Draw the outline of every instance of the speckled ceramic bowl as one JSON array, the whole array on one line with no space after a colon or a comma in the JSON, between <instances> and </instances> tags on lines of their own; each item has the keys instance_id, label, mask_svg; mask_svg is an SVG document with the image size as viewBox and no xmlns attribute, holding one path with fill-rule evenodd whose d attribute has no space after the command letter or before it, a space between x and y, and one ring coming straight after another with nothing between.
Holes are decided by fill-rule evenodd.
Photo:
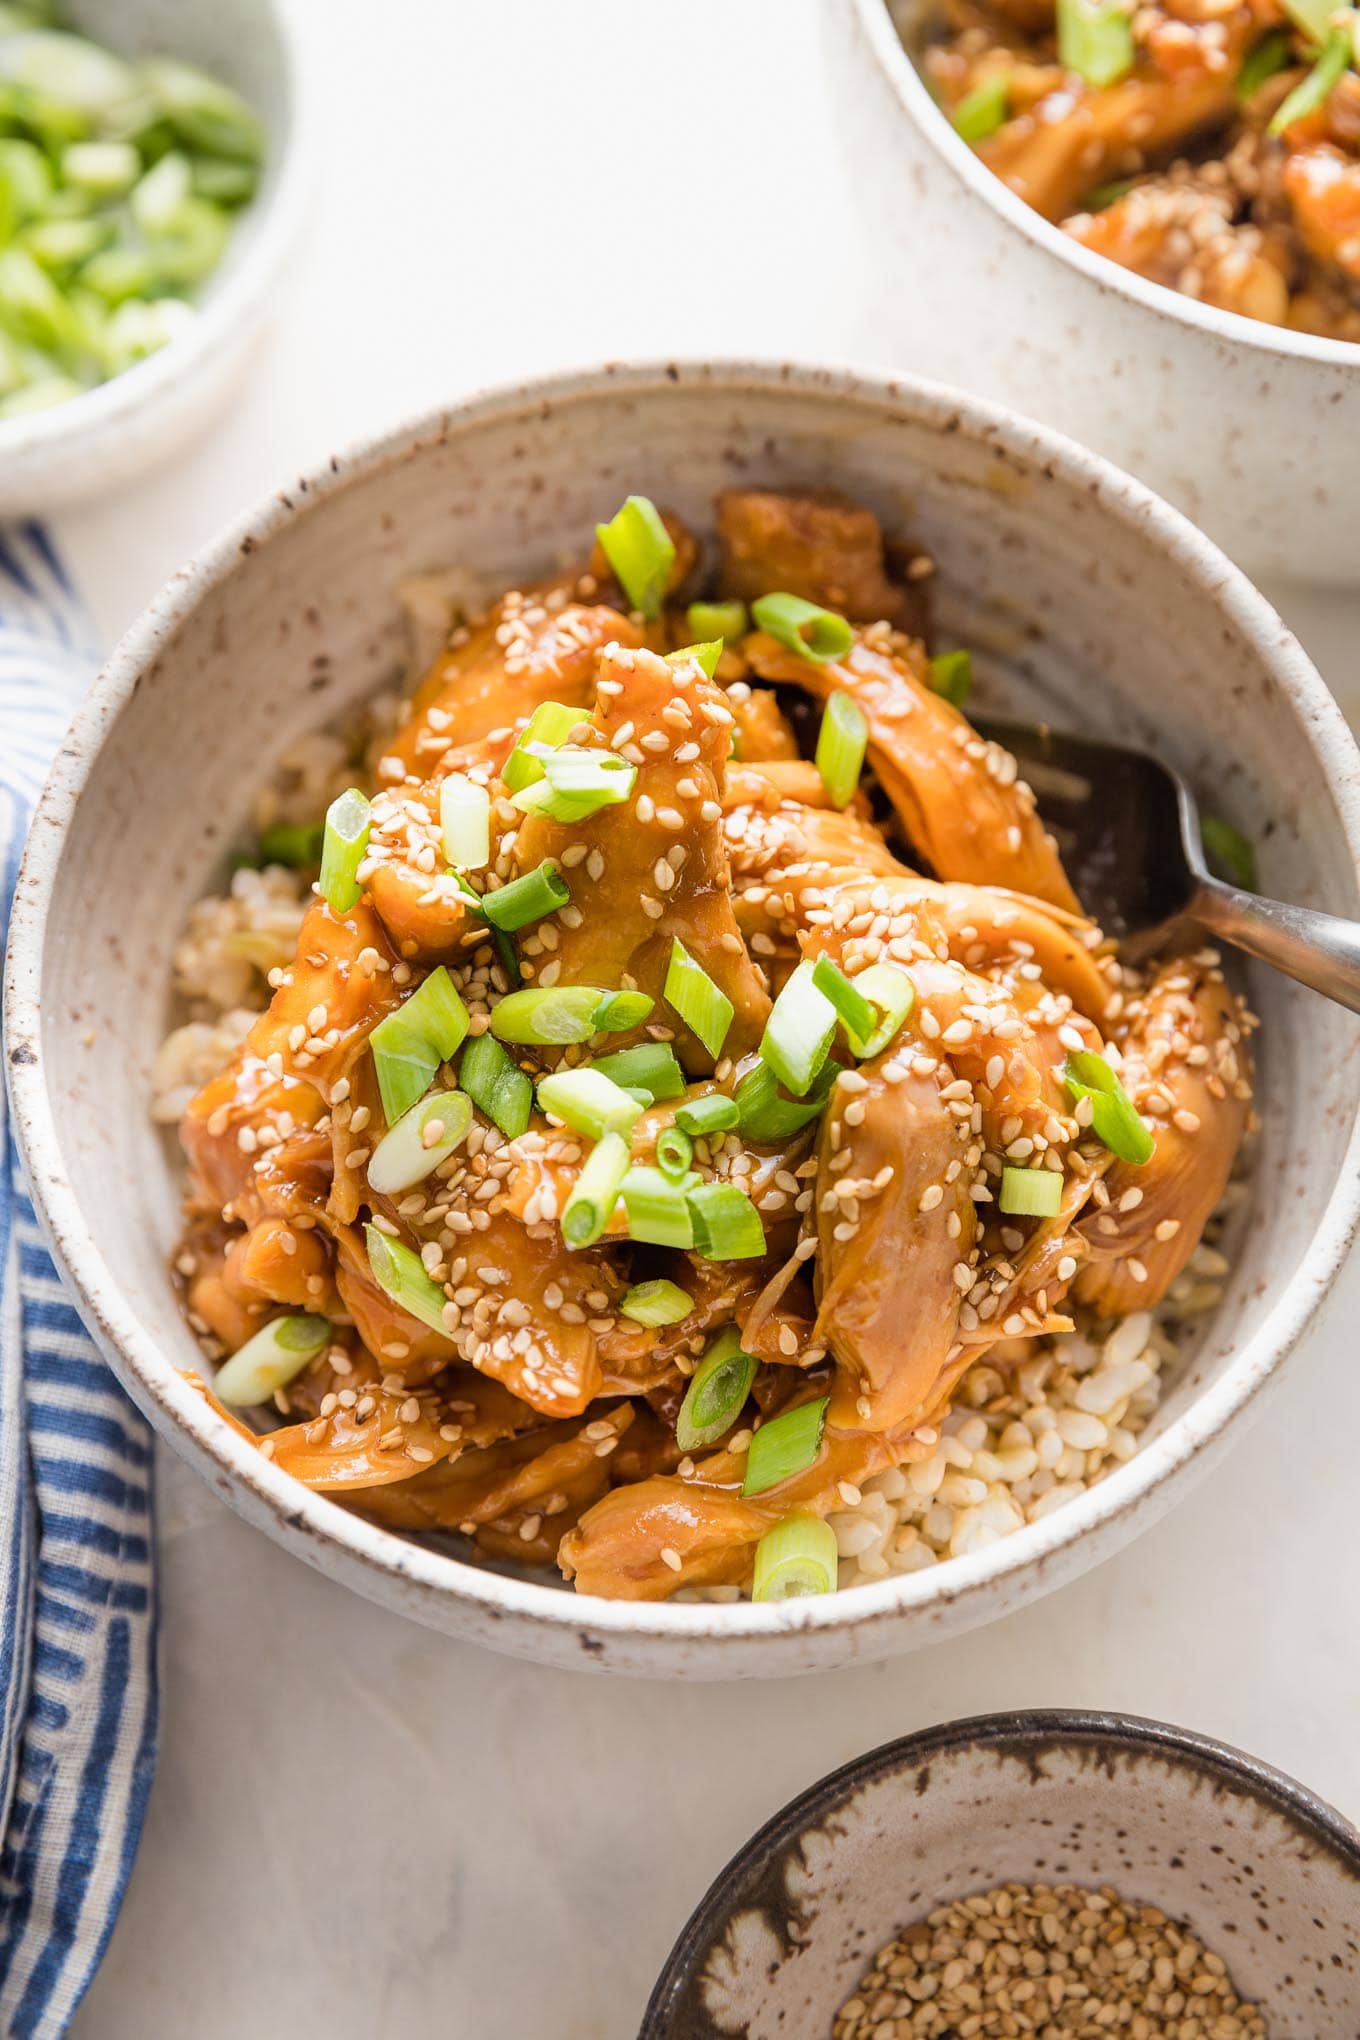
<instances>
[{"instance_id":1,"label":"speckled ceramic bowl","mask_svg":"<svg viewBox=\"0 0 1360 2040\"><path fill-rule=\"evenodd\" d=\"M9 1069L15 1114L40 1210L91 1327L156 1425L242 1513L332 1576L441 1629L553 1662L669 1676L778 1675L912 1646L1009 1610L1104 1557L1158 1515L1262 1403L1325 1293L1357 1221L1360 1081L1352 1019L1285 981L1262 976L1256 990L1265 1040L1259 1175L1271 1188L1248 1222L1222 1306L1170 1392L1138 1456L1070 1505L1005 1541L946 1565L815 1602L725 1606L612 1603L473 1566L380 1529L293 1482L234 1434L180 1378L200 1358L166 1279L180 1190L177 1161L146 1119L150 1064L169 1020L170 958L190 903L218 883L257 786L285 747L391 678L404 638L393 586L400 574L457 562L493 591L579 552L596 519L639 488L705 525L715 490L735 480L838 485L929 546L937 561L942 630L976 646L983 692L1156 746L1262 841L1264 881L1281 895L1354 914L1360 806L1356 752L1335 705L1279 619L1205 540L1147 492L1065 441L945 391L809 368L676 364L593 371L472 399L332 461L260 506L175 577L111 659L77 720L40 806L19 885L9 977Z\"/></svg>"},{"instance_id":2,"label":"speckled ceramic bowl","mask_svg":"<svg viewBox=\"0 0 1360 2040\"><path fill-rule=\"evenodd\" d=\"M944 378L1037 416L1104 453L1177 504L1251 572L1354 584L1360 574L1349 509L1355 502L1354 420L1360 405L1360 346L1272 328L1154 285L1081 247L1012 194L957 135L933 101L881 0L822 0L826 82L869 242L855 347L861 357ZM923 24L930 0L896 0L900 20Z\"/></svg>"},{"instance_id":3,"label":"speckled ceramic bowl","mask_svg":"<svg viewBox=\"0 0 1360 2040\"><path fill-rule=\"evenodd\" d=\"M63 20L125 56L166 53L200 64L241 91L263 118L268 138L266 170L256 199L238 215L224 260L196 296L200 315L183 335L127 372L61 406L0 423L0 515L27 514L90 498L121 486L204 430L228 400L268 317L282 269L299 227L308 176L299 15L301 0L64 0Z\"/></svg>"},{"instance_id":4,"label":"speckled ceramic bowl","mask_svg":"<svg viewBox=\"0 0 1360 2040\"><path fill-rule=\"evenodd\" d=\"M1252 1758L1190 1732L1125 1716L1057 1712L998 1715L934 1728L886 1745L829 1776L777 1814L730 1863L696 1910L669 1958L642 2024L638 2040L830 2040L834 2018L882 1946L941 1903L1010 1881L1112 1886L1181 1922L1224 1959L1239 1995L1260 2005L1270 2040L1354 2040L1360 2029L1360 1833L1305 1787Z\"/></svg>"}]
</instances>

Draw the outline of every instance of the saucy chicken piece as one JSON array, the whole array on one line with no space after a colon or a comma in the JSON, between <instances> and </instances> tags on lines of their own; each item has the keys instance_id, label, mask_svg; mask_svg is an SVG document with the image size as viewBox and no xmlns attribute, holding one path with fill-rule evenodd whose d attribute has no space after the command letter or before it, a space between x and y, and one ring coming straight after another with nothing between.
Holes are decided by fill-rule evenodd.
<instances>
[{"instance_id":1,"label":"saucy chicken piece","mask_svg":"<svg viewBox=\"0 0 1360 2040\"><path fill-rule=\"evenodd\" d=\"M762 678L798 686L824 700L837 690L849 693L863 710L868 724L870 760L910 839L941 879L1000 884L1072 911L1079 905L1063 871L1056 847L1040 821L1030 788L1020 779L1012 755L979 737L963 716L928 685L922 648L902 641L883 643L861 631L846 658L816 665L758 632L746 641L752 665Z\"/></svg>"},{"instance_id":2,"label":"saucy chicken piece","mask_svg":"<svg viewBox=\"0 0 1360 2040\"><path fill-rule=\"evenodd\" d=\"M734 1055L757 1045L770 1001L739 932L731 901L721 802L733 718L720 693L693 659L670 662L654 653L610 646L601 657L595 724L603 744L638 765L632 801L603 808L586 821L563 825L532 814L519 829L515 858L521 871L533 870L546 856L557 860L573 889L570 918L555 917L554 975L564 983L635 986L657 1001L657 1018L670 1013L661 1003L674 938L679 940L731 1000L735 1012L724 1050ZM676 1050L688 1069L707 1072L713 1061L694 1036L681 1027ZM539 962L534 938L524 944L524 954Z\"/></svg>"},{"instance_id":3,"label":"saucy chicken piece","mask_svg":"<svg viewBox=\"0 0 1360 2040\"><path fill-rule=\"evenodd\" d=\"M878 520L870 510L834 493L815 495L752 489L727 491L716 500L716 521L721 554L720 581L723 595L750 602L774 591L787 592L865 623L883 618L907 627L917 619L911 595L886 573L883 536Z\"/></svg>"},{"instance_id":4,"label":"saucy chicken piece","mask_svg":"<svg viewBox=\"0 0 1360 2040\"><path fill-rule=\"evenodd\" d=\"M1063 221L1064 231L1085 246L1154 282L1185 291L1204 302L1273 324L1285 324L1290 307L1287 280L1253 224L1233 224L1234 199L1228 193L1203 190L1189 183L1153 180L1139 184L1096 213L1080 213Z\"/></svg>"}]
</instances>

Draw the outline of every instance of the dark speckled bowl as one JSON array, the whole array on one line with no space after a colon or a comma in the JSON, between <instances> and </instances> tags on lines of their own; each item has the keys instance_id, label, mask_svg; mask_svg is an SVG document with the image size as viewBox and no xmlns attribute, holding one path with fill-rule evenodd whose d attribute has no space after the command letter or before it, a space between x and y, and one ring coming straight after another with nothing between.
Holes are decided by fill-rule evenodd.
<instances>
[{"instance_id":1,"label":"dark speckled bowl","mask_svg":"<svg viewBox=\"0 0 1360 2040\"><path fill-rule=\"evenodd\" d=\"M883 1944L939 1903L1012 1879L1112 1886L1183 1921L1225 1959L1240 1994L1260 2004L1271 2040L1355 2040L1360 2031L1360 1833L1308 1789L1251 1757L1185 1730L1121 1715L1054 1712L1001 1714L933 1728L884 1746L831 1774L776 1815L721 1873L680 1936L652 1996L638 2040L829 2040L833 2019Z\"/></svg>"}]
</instances>

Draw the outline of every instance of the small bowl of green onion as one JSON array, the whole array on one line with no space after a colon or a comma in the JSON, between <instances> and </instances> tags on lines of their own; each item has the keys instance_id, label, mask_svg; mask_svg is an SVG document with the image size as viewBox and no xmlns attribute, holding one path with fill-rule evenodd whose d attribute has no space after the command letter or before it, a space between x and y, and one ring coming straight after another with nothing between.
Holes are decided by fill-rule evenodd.
<instances>
[{"instance_id":1,"label":"small bowl of green onion","mask_svg":"<svg viewBox=\"0 0 1360 2040\"><path fill-rule=\"evenodd\" d=\"M273 279L291 238L301 196L297 146L297 53L286 7L271 0L215 0L213 5L168 7L160 0L0 0L0 514L26 513L84 497L121 483L207 422L227 395L265 316Z\"/></svg>"}]
</instances>

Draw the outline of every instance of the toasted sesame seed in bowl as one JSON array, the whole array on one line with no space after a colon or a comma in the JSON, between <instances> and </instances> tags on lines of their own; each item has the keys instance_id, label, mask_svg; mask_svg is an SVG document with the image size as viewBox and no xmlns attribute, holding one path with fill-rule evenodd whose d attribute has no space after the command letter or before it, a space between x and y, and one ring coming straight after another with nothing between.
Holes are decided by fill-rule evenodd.
<instances>
[{"instance_id":1,"label":"toasted sesame seed in bowl","mask_svg":"<svg viewBox=\"0 0 1360 2040\"><path fill-rule=\"evenodd\" d=\"M153 1103L165 1122L239 1040L308 904L285 870L225 871L250 832L306 829L346 780L334 735L392 695L409 653L409 610L437 632L448 600L472 604L561 567L627 489L646 490L708 539L714 496L739 479L785 489L838 487L928 560L941 638L974 646L982 697L1081 726L1097 676L1109 727L1158 748L1261 838L1271 889L1346 909L1355 896L1353 760L1338 718L1311 669L1265 605L1176 515L1079 449L948 394L808 370L674 366L584 376L476 400L301 480L189 569L120 651L77 729L35 835L16 927L9 999L15 1109L54 1240L113 1359L166 1432L246 1514L327 1572L433 1625L554 1662L700 1677L790 1671L920 1643L1008 1608L1106 1554L1160 1510L1274 1379L1325 1286L1353 1221L1355 1095L1332 1010L1285 985L1251 980L1262 1048L1251 1164L1156 1316L1134 1308L1078 1336L1018 1322L964 1378L952 1410L894 1466L844 1474L829 1512L841 1592L771 1604L690 1595L679 1540L658 1539L654 1565L666 1601L607 1599L584 1580L566 1594L530 1562L551 1539L558 1489L513 1519L502 1550L477 1563L457 1537L413 1535L396 1483L374 1521L303 1485L184 1378L205 1356L177 1307L180 1165L149 1121ZM397 1351L390 1377L350 1384L334 1341L330 1418L380 1405L383 1443L421 1470L448 1456L465 1413L429 1414ZM490 1361L524 1359L522 1308L498 1259L450 1251L435 1233L419 1256L457 1324L494 1289L502 1312ZM77 903L96 955L127 989L94 1009L80 960L44 937ZM368 1177L376 1159L371 1102L332 1090L346 1168ZM324 1001L300 1003L289 1056L327 1055L337 1020ZM541 992L574 989L554 968L576 931L558 915L559 943L521 944ZM625 1464L619 1414L601 1405L577 1457ZM370 1225L369 1266L385 1265L407 1219L403 1191ZM750 1194L798 1210L803 1178L777 1169ZM540 1229L560 1218L550 1168L525 1189ZM98 876L114 845L142 877L115 899ZM877 1191L868 1175L834 1217L851 1231ZM717 1140L704 1180L736 1189L737 1162ZM669 806L703 806L677 787L643 824L669 842ZM856 1135L864 1094L836 1087L838 1123ZM473 976L462 977L470 1041L487 1034ZM612 1299L585 1286L579 1311L604 1328ZM176 743L163 742L165 688L173 691ZM129 1195L97 1199L88 1186L114 1179ZM398 756L404 739L396 724L375 755ZM300 1233L299 1295L314 1272ZM406 997L412 970L399 958L391 979ZM1146 617L1163 633L1149 657ZM981 1321L986 1295L961 1301Z\"/></svg>"}]
</instances>

